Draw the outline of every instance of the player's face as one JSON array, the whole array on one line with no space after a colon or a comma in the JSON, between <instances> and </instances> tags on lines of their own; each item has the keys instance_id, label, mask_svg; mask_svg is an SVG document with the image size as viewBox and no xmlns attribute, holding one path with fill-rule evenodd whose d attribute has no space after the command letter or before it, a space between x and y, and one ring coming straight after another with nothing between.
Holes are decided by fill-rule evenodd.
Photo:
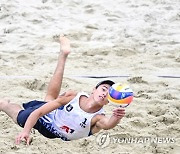
<instances>
[{"instance_id":1,"label":"player's face","mask_svg":"<svg viewBox=\"0 0 180 154\"><path fill-rule=\"evenodd\" d=\"M94 95L94 100L97 102L101 103L103 105L107 104L108 102L107 98L109 89L110 87L111 86L107 84L104 84L100 85L96 90L95 88Z\"/></svg>"}]
</instances>

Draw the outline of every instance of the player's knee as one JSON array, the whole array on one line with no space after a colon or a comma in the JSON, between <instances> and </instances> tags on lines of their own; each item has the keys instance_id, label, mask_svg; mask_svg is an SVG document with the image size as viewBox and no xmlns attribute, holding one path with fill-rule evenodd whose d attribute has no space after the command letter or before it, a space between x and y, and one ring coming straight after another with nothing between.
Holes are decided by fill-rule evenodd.
<instances>
[{"instance_id":1,"label":"player's knee","mask_svg":"<svg viewBox=\"0 0 180 154\"><path fill-rule=\"evenodd\" d=\"M65 96L72 96L77 94L78 93L72 90L68 90L65 94Z\"/></svg>"},{"instance_id":2,"label":"player's knee","mask_svg":"<svg viewBox=\"0 0 180 154\"><path fill-rule=\"evenodd\" d=\"M0 104L1 108L6 106L10 101L11 100L5 99L0 99Z\"/></svg>"}]
</instances>

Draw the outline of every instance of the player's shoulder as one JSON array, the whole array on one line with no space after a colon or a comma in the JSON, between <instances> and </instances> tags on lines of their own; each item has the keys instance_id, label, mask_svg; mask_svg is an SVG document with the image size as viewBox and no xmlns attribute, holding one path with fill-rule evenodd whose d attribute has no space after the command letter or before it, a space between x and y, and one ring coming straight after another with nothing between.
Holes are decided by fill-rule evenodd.
<instances>
[{"instance_id":1,"label":"player's shoulder","mask_svg":"<svg viewBox=\"0 0 180 154\"><path fill-rule=\"evenodd\" d=\"M67 90L67 91L61 94L60 96L67 96L65 97L74 96L74 98L77 94L77 92L72 90Z\"/></svg>"}]
</instances>

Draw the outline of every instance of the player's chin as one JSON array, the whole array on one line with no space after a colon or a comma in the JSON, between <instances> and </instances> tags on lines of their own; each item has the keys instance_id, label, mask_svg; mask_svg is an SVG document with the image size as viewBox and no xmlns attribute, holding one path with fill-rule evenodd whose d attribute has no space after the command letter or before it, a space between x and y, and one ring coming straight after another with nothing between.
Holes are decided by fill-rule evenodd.
<instances>
[{"instance_id":1,"label":"player's chin","mask_svg":"<svg viewBox=\"0 0 180 154\"><path fill-rule=\"evenodd\" d=\"M103 105L103 106L108 104L109 103L108 100L103 100L105 101L101 101L100 104Z\"/></svg>"}]
</instances>

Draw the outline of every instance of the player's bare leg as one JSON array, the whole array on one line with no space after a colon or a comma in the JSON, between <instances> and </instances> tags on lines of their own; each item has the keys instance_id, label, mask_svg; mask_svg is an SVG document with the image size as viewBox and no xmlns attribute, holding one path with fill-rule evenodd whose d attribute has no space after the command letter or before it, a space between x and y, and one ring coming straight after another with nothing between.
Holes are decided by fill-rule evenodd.
<instances>
[{"instance_id":1,"label":"player's bare leg","mask_svg":"<svg viewBox=\"0 0 180 154\"><path fill-rule=\"evenodd\" d=\"M61 35L59 39L60 45L60 52L57 65L54 73L53 76L50 81L48 88L46 98L45 96L45 101L48 101L46 102L56 99L58 97L61 89L62 81L64 72L65 64L67 58L70 52L70 43L69 39L65 38L67 37L62 36Z\"/></svg>"},{"instance_id":2,"label":"player's bare leg","mask_svg":"<svg viewBox=\"0 0 180 154\"><path fill-rule=\"evenodd\" d=\"M9 117L11 117L14 122L17 123L17 116L19 112L20 110L21 112L22 108L21 106L17 104L12 103L11 104L9 100L0 100L0 111L2 111L6 113Z\"/></svg>"}]
</instances>

